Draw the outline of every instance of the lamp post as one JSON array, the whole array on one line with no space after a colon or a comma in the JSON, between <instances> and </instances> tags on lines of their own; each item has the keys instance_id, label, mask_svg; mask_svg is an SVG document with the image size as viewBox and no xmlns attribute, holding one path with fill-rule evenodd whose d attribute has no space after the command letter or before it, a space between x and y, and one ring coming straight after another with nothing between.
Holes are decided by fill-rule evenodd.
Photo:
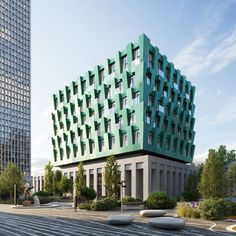
<instances>
[{"instance_id":1,"label":"lamp post","mask_svg":"<svg viewBox=\"0 0 236 236\"><path fill-rule=\"evenodd\" d=\"M121 213L123 210L123 188L126 188L125 181L122 181L118 182L119 187L120 185L121 199Z\"/></svg>"}]
</instances>

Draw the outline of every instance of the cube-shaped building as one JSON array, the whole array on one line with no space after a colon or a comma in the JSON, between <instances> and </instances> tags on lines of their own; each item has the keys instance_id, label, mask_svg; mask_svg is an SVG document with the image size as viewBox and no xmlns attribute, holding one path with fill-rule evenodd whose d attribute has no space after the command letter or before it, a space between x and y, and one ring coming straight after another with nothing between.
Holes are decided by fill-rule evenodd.
<instances>
[{"instance_id":1,"label":"cube-shaped building","mask_svg":"<svg viewBox=\"0 0 236 236\"><path fill-rule=\"evenodd\" d=\"M94 188L100 196L105 194L102 174L106 159L110 154L114 154L120 167L120 178L128 183L124 194L145 199L150 192L157 191L165 191L172 196L179 194L183 189L187 176L194 168L185 163L191 163L194 155L194 125L195 121L194 114L195 107L194 102L195 87L174 67L173 63L168 62L166 56L161 54L158 48L151 45L147 36L142 33L137 42L128 44L125 50L117 52L114 58L107 59L105 63L96 67L77 79L53 96L53 109L52 113L53 127L52 143L53 147L53 165L60 167L67 176L75 177L76 167L81 160L84 164L87 185Z\"/></svg>"}]
</instances>

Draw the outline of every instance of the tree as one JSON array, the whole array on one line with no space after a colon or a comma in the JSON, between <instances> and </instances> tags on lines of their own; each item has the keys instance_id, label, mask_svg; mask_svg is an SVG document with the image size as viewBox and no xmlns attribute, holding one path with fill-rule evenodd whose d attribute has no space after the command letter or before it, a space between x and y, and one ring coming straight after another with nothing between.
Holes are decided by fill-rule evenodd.
<instances>
[{"instance_id":1,"label":"tree","mask_svg":"<svg viewBox=\"0 0 236 236\"><path fill-rule=\"evenodd\" d=\"M54 188L54 194L58 195L62 195L64 193L61 191L60 182L62 178L62 172L60 170L56 170L54 174L54 182L53 180Z\"/></svg>"},{"instance_id":2,"label":"tree","mask_svg":"<svg viewBox=\"0 0 236 236\"><path fill-rule=\"evenodd\" d=\"M53 189L54 185L53 183L54 177L53 166L50 161L49 161L47 165L46 164L44 169L45 171L45 181L44 185L45 187L45 191L46 191L52 195L53 193Z\"/></svg>"},{"instance_id":3,"label":"tree","mask_svg":"<svg viewBox=\"0 0 236 236\"><path fill-rule=\"evenodd\" d=\"M203 198L222 198L225 196L227 188L227 181L224 168L224 163L220 157L217 151L210 149L209 151L208 158L203 168L198 188L200 193Z\"/></svg>"},{"instance_id":4,"label":"tree","mask_svg":"<svg viewBox=\"0 0 236 236\"><path fill-rule=\"evenodd\" d=\"M227 150L225 145L220 145L217 151L221 160L223 161L225 165L230 163L234 161L236 161L236 151L234 150L229 150L229 151Z\"/></svg>"},{"instance_id":5,"label":"tree","mask_svg":"<svg viewBox=\"0 0 236 236\"><path fill-rule=\"evenodd\" d=\"M85 178L84 180L84 175L83 162L80 162L77 168L77 174L75 184L76 188L76 192L77 196L79 196L80 198L82 190L86 187Z\"/></svg>"},{"instance_id":6,"label":"tree","mask_svg":"<svg viewBox=\"0 0 236 236\"><path fill-rule=\"evenodd\" d=\"M16 185L20 193L24 192L23 191L25 182L23 177L18 166L17 166L11 162L9 162L6 167L4 171L1 173L0 178L0 187L1 191L9 194L10 195L10 199L13 195L14 189L14 185Z\"/></svg>"},{"instance_id":7,"label":"tree","mask_svg":"<svg viewBox=\"0 0 236 236\"><path fill-rule=\"evenodd\" d=\"M61 181L60 179L60 184L59 184L61 192L64 194L65 192L65 194L68 193L72 193L73 191L73 180L69 178L65 177L67 176L62 176Z\"/></svg>"},{"instance_id":8,"label":"tree","mask_svg":"<svg viewBox=\"0 0 236 236\"><path fill-rule=\"evenodd\" d=\"M106 163L105 168L104 174L103 172L104 178L104 184L106 191L107 196L112 198L116 198L117 196L118 177L119 174L118 165L114 156L112 154L109 158L108 156Z\"/></svg>"},{"instance_id":9,"label":"tree","mask_svg":"<svg viewBox=\"0 0 236 236\"><path fill-rule=\"evenodd\" d=\"M230 187L234 187L236 184L236 162L235 162L233 163L229 166L229 167L227 171L227 175Z\"/></svg>"},{"instance_id":10,"label":"tree","mask_svg":"<svg viewBox=\"0 0 236 236\"><path fill-rule=\"evenodd\" d=\"M192 172L188 177L183 194L182 194L184 198L185 201L195 201L199 199L200 197L199 191L198 190L198 186L200 177L198 172Z\"/></svg>"}]
</instances>

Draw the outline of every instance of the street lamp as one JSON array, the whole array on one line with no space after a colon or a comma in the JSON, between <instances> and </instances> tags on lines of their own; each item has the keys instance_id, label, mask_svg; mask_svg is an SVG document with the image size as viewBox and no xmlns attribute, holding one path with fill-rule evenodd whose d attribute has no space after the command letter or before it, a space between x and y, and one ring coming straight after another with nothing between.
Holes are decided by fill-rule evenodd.
<instances>
[{"instance_id":1,"label":"street lamp","mask_svg":"<svg viewBox=\"0 0 236 236\"><path fill-rule=\"evenodd\" d=\"M120 185L121 199L121 213L123 210L123 188L126 188L125 181L122 181L118 182L119 187Z\"/></svg>"}]
</instances>

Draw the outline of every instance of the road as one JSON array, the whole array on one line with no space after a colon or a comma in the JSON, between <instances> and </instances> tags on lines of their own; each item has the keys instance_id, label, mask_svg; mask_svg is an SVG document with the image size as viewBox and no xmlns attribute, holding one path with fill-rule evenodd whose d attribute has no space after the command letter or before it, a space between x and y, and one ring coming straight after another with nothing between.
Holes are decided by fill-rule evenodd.
<instances>
[{"instance_id":1,"label":"road","mask_svg":"<svg viewBox=\"0 0 236 236\"><path fill-rule=\"evenodd\" d=\"M209 225L194 224L189 222L184 230L176 231L159 230L152 228L150 228L146 222L139 221L135 221L132 225L119 227L107 225L105 220L107 218L101 213L97 214L91 211L91 215L87 214L75 213L70 209L56 208L58 209L36 209L32 210L10 209L11 213L0 212L0 236L73 236L77 235L85 236L89 235L94 236L100 235L109 236L129 236L133 235L156 236L154 235L163 236L172 236L176 235L195 236L207 235L212 236L222 236L235 235L227 232L222 232L218 230L214 231L209 230ZM16 211L20 212L23 214L16 213ZM1 205L0 210L1 212Z\"/></svg>"}]
</instances>

